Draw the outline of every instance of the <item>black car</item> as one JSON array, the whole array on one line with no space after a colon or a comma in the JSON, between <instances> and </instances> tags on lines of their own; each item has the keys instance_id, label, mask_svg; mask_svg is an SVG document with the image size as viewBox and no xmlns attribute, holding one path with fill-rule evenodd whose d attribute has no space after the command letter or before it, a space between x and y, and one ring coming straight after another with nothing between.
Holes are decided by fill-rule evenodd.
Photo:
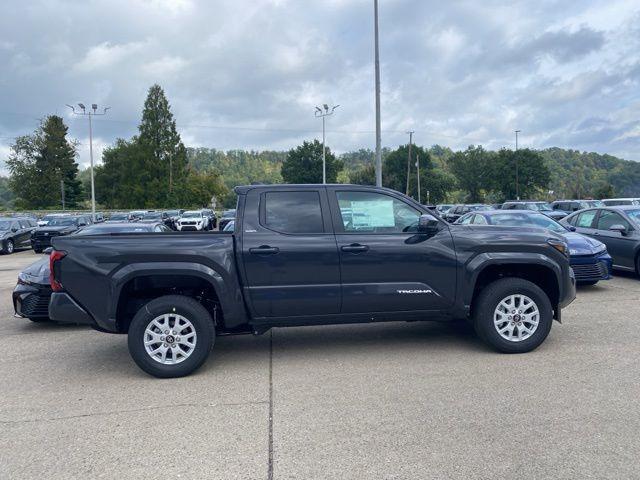
<instances>
[{"instance_id":1,"label":"black car","mask_svg":"<svg viewBox=\"0 0 640 480\"><path fill-rule=\"evenodd\" d=\"M19 273L17 284L12 294L15 316L22 318L28 318L35 322L48 321L48 306L51 295L49 257L45 256ZM77 231L72 235L94 235L116 233L166 232L171 230L162 223L103 223L91 225Z\"/></svg>"},{"instance_id":2,"label":"black car","mask_svg":"<svg viewBox=\"0 0 640 480\"><path fill-rule=\"evenodd\" d=\"M166 212L170 219L170 224L166 224L173 230L177 230L177 221L178 221L180 217L185 211L184 209L174 209L172 210L167 210Z\"/></svg>"},{"instance_id":3,"label":"black car","mask_svg":"<svg viewBox=\"0 0 640 480\"><path fill-rule=\"evenodd\" d=\"M635 205L595 208L578 211L565 218L561 223L575 227L577 232L597 239L606 245L607 249L613 260L614 268L640 273L640 205Z\"/></svg>"},{"instance_id":4,"label":"black car","mask_svg":"<svg viewBox=\"0 0 640 480\"><path fill-rule=\"evenodd\" d=\"M30 242L31 234L36 228L36 223L33 219L24 217L0 217L0 246L2 253L7 254L13 253L15 249L26 248L30 248Z\"/></svg>"},{"instance_id":5,"label":"black car","mask_svg":"<svg viewBox=\"0 0 640 480\"><path fill-rule=\"evenodd\" d=\"M490 206L482 204L460 204L452 207L444 214L443 218L450 223L453 223L457 220L462 216L472 211L483 210L487 210L491 208Z\"/></svg>"},{"instance_id":6,"label":"black car","mask_svg":"<svg viewBox=\"0 0 640 480\"><path fill-rule=\"evenodd\" d=\"M235 188L239 204L234 232L214 236L194 233L144 234L142 239L128 235L106 238L70 236L53 240L50 318L90 325L102 331L128 334L128 350L140 368L157 377L185 376L203 364L211 350L216 334L264 333L273 327L362 322L470 319L480 337L500 352L521 353L533 350L546 339L554 318L560 320L561 310L575 297L575 278L569 264L569 250L564 238L548 230L511 227L449 225L411 198L389 189L351 185L254 185Z\"/></svg>"},{"instance_id":7,"label":"black car","mask_svg":"<svg viewBox=\"0 0 640 480\"><path fill-rule=\"evenodd\" d=\"M127 212L115 212L110 214L108 218L105 221L105 223L112 223L131 222L134 218L132 214Z\"/></svg>"},{"instance_id":8,"label":"black car","mask_svg":"<svg viewBox=\"0 0 640 480\"><path fill-rule=\"evenodd\" d=\"M84 215L81 216L65 216L55 217L50 220L46 226L36 228L32 233L30 239L32 247L35 253L42 253L47 247L51 246L51 237L68 235L77 231L81 228L88 225L91 221Z\"/></svg>"},{"instance_id":9,"label":"black car","mask_svg":"<svg viewBox=\"0 0 640 480\"><path fill-rule=\"evenodd\" d=\"M229 209L224 211L223 212L222 217L220 218L218 226L220 231L223 231L226 225L231 221L235 219L236 215L236 210L234 209Z\"/></svg>"},{"instance_id":10,"label":"black car","mask_svg":"<svg viewBox=\"0 0 640 480\"><path fill-rule=\"evenodd\" d=\"M153 212L149 212L145 213L139 221L139 223L156 223L161 222L169 228L173 228L173 221L170 215L166 212L155 211Z\"/></svg>"},{"instance_id":11,"label":"black car","mask_svg":"<svg viewBox=\"0 0 640 480\"><path fill-rule=\"evenodd\" d=\"M568 213L559 209L553 209L549 203L542 201L508 201L502 204L502 210L524 210L537 211L546 215L555 220L559 220L565 217Z\"/></svg>"},{"instance_id":12,"label":"black car","mask_svg":"<svg viewBox=\"0 0 640 480\"><path fill-rule=\"evenodd\" d=\"M568 214L579 210L596 207L604 207L605 205L602 201L598 200L556 200L550 204L553 210L560 210L566 212Z\"/></svg>"}]
</instances>

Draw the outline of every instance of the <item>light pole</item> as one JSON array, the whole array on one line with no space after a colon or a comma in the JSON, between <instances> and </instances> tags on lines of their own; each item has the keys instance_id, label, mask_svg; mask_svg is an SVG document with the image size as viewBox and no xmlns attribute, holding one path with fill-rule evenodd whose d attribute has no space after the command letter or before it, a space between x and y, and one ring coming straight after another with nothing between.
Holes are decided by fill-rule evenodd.
<instances>
[{"instance_id":1,"label":"light pole","mask_svg":"<svg viewBox=\"0 0 640 480\"><path fill-rule=\"evenodd\" d=\"M517 153L518 149L518 134L522 131L520 130L515 130L515 153L516 151L515 159L515 163L516 185L516 200L520 200L519 193L519 188L518 157Z\"/></svg>"},{"instance_id":2,"label":"light pole","mask_svg":"<svg viewBox=\"0 0 640 480\"><path fill-rule=\"evenodd\" d=\"M71 109L73 114L83 116L87 116L89 121L90 151L90 167L91 189L92 217L93 222L95 222L95 197L94 174L93 147L92 149L92 116L101 116L106 115L106 113L111 107L104 107L102 113L97 112L98 107L95 103L91 105L91 109L88 111L83 103L77 103L78 106L83 112L76 111L72 105L66 104Z\"/></svg>"},{"instance_id":3,"label":"light pole","mask_svg":"<svg viewBox=\"0 0 640 480\"><path fill-rule=\"evenodd\" d=\"M421 195L420 176L419 156L420 155L417 155L416 162L415 164L417 169L417 185L418 203L421 203Z\"/></svg>"},{"instance_id":4,"label":"light pole","mask_svg":"<svg viewBox=\"0 0 640 480\"><path fill-rule=\"evenodd\" d=\"M326 184L326 151L325 144L326 136L325 123L325 119L327 116L331 116L339 105L336 105L330 108L327 104L323 104L323 108L316 106L315 115L316 118L322 118L322 127L323 131L322 146L322 152L323 184Z\"/></svg>"},{"instance_id":5,"label":"light pole","mask_svg":"<svg viewBox=\"0 0 640 480\"><path fill-rule=\"evenodd\" d=\"M380 79L379 56L379 43L378 20L378 0L374 0L374 28L375 68L375 99L376 121L376 140L375 163L376 186L381 187L382 185L382 171L381 148L381 135L380 102Z\"/></svg>"},{"instance_id":6,"label":"light pole","mask_svg":"<svg viewBox=\"0 0 640 480\"><path fill-rule=\"evenodd\" d=\"M407 160L407 174L406 191L406 195L409 196L410 178L410 166L411 162L412 144L412 139L414 131L410 131L406 133L408 133L410 138L409 139L408 157Z\"/></svg>"}]
</instances>

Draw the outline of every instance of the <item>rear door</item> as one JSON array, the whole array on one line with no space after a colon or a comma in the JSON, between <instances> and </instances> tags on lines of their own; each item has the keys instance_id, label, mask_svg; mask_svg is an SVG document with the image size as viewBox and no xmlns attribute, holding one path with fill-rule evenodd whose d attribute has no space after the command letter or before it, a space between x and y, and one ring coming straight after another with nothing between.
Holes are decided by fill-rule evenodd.
<instances>
[{"instance_id":1,"label":"rear door","mask_svg":"<svg viewBox=\"0 0 640 480\"><path fill-rule=\"evenodd\" d=\"M335 237L333 233L325 188L294 190L287 188L264 191L259 189L248 191L242 227L242 256L246 278L245 290L255 317L284 317L334 314L340 311L340 274L338 254ZM254 219L256 210L260 218Z\"/></svg>"},{"instance_id":2,"label":"rear door","mask_svg":"<svg viewBox=\"0 0 640 480\"><path fill-rule=\"evenodd\" d=\"M328 187L328 191L340 259L342 286L342 313L401 312L423 310L439 310L447 307L453 303L456 286L456 266L452 239L448 226L441 222L439 231L431 236L416 233L418 220L422 212L417 206L409 203L403 197L392 192L379 192L368 189Z\"/></svg>"}]
</instances>

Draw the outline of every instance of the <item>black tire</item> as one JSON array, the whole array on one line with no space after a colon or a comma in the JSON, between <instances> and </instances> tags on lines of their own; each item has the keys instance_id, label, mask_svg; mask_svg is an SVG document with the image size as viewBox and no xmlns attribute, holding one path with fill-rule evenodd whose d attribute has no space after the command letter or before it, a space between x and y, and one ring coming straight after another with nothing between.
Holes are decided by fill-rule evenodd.
<instances>
[{"instance_id":1,"label":"black tire","mask_svg":"<svg viewBox=\"0 0 640 480\"><path fill-rule=\"evenodd\" d=\"M551 303L545 292L532 282L519 278L503 278L488 285L483 289L474 303L474 328L479 337L497 351L505 353L524 353L534 350L545 340L549 333L553 320L553 312ZM500 302L508 296L515 294L525 295L535 302L538 308L540 316L538 326L530 337L520 341L511 341L504 338L497 331L493 320L495 311Z\"/></svg>"},{"instance_id":2,"label":"black tire","mask_svg":"<svg viewBox=\"0 0 640 480\"><path fill-rule=\"evenodd\" d=\"M1 251L5 254L11 254L15 251L15 246L13 240L9 239L5 241L4 247Z\"/></svg>"},{"instance_id":3,"label":"black tire","mask_svg":"<svg viewBox=\"0 0 640 480\"><path fill-rule=\"evenodd\" d=\"M583 281L577 282L577 286L591 286L596 285L599 281L600 280L597 280L593 281Z\"/></svg>"},{"instance_id":4,"label":"black tire","mask_svg":"<svg viewBox=\"0 0 640 480\"><path fill-rule=\"evenodd\" d=\"M43 251L43 249L35 247L33 247L34 253L39 254L41 254Z\"/></svg>"},{"instance_id":5,"label":"black tire","mask_svg":"<svg viewBox=\"0 0 640 480\"><path fill-rule=\"evenodd\" d=\"M139 310L131 322L128 333L128 346L130 354L135 362L142 370L151 375L160 378L173 378L185 376L195 371L205 362L214 343L215 329L213 321L207 310L197 301L188 297L177 295L169 295L152 300ZM181 315L191 322L195 330L197 339L192 354L178 364L164 364L157 361L147 352L144 343L144 337L145 331L150 322L157 317L169 313L176 313Z\"/></svg>"}]
</instances>

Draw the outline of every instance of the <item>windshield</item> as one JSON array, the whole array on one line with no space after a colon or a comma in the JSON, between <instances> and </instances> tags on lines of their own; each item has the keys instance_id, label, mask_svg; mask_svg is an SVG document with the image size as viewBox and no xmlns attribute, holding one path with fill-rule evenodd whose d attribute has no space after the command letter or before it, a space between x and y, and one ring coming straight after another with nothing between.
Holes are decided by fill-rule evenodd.
<instances>
[{"instance_id":1,"label":"windshield","mask_svg":"<svg viewBox=\"0 0 640 480\"><path fill-rule=\"evenodd\" d=\"M544 203L536 203L537 210L542 211L552 211L552 209L550 205L549 204L542 202Z\"/></svg>"},{"instance_id":2,"label":"windshield","mask_svg":"<svg viewBox=\"0 0 640 480\"><path fill-rule=\"evenodd\" d=\"M56 217L54 217L49 221L48 226L73 226L77 225L77 220L72 218Z\"/></svg>"},{"instance_id":3,"label":"windshield","mask_svg":"<svg viewBox=\"0 0 640 480\"><path fill-rule=\"evenodd\" d=\"M143 219L147 220L152 219L160 219L161 217L161 213L153 212L155 213L148 213L143 216Z\"/></svg>"},{"instance_id":4,"label":"windshield","mask_svg":"<svg viewBox=\"0 0 640 480\"><path fill-rule=\"evenodd\" d=\"M201 216L202 216L200 212L185 212L182 216L182 218L201 218Z\"/></svg>"},{"instance_id":5,"label":"windshield","mask_svg":"<svg viewBox=\"0 0 640 480\"><path fill-rule=\"evenodd\" d=\"M113 214L110 216L110 220L126 220L128 219L128 215L126 214Z\"/></svg>"},{"instance_id":6,"label":"windshield","mask_svg":"<svg viewBox=\"0 0 640 480\"><path fill-rule=\"evenodd\" d=\"M625 210L625 213L630 217L637 222L640 222L640 209L635 209L633 210Z\"/></svg>"},{"instance_id":7,"label":"windshield","mask_svg":"<svg viewBox=\"0 0 640 480\"><path fill-rule=\"evenodd\" d=\"M603 207L606 205L600 200L591 200L584 202L590 207Z\"/></svg>"},{"instance_id":8,"label":"windshield","mask_svg":"<svg viewBox=\"0 0 640 480\"><path fill-rule=\"evenodd\" d=\"M557 233L566 233L566 229L562 225L543 214L529 214L521 213L517 214L505 213L501 213L490 216L490 221L491 225L521 226L545 228Z\"/></svg>"},{"instance_id":9,"label":"windshield","mask_svg":"<svg viewBox=\"0 0 640 480\"><path fill-rule=\"evenodd\" d=\"M7 220L1 220L0 223L0 231L7 231L10 229L12 222Z\"/></svg>"},{"instance_id":10,"label":"windshield","mask_svg":"<svg viewBox=\"0 0 640 480\"><path fill-rule=\"evenodd\" d=\"M490 206L486 205L473 205L469 206L470 211L475 211L490 210L491 208Z\"/></svg>"},{"instance_id":11,"label":"windshield","mask_svg":"<svg viewBox=\"0 0 640 480\"><path fill-rule=\"evenodd\" d=\"M175 216L179 215L179 211L177 210L169 210L165 212L170 216Z\"/></svg>"}]
</instances>

